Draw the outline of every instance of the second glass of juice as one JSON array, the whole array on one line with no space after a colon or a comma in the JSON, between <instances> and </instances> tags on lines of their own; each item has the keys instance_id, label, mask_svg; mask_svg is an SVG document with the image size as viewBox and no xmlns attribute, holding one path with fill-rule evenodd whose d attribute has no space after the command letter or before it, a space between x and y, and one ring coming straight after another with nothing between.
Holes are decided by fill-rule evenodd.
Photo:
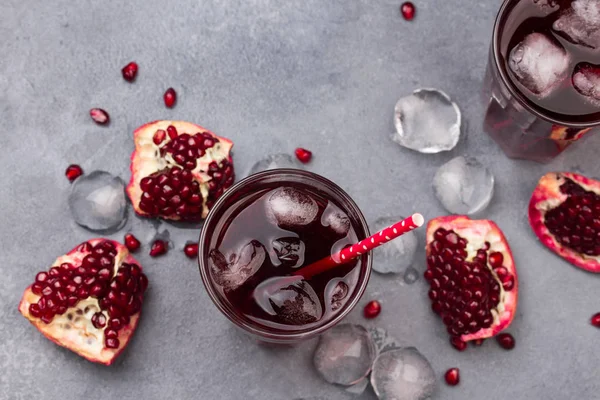
<instances>
[{"instance_id":1,"label":"second glass of juice","mask_svg":"<svg viewBox=\"0 0 600 400\"><path fill-rule=\"evenodd\" d=\"M336 253L348 245L358 242L369 235L368 227L360 210L348 195L334 183L318 175L300 170L281 169L263 172L249 177L232 187L216 204L207 219L200 238L199 264L203 282L213 302L234 324L264 341L280 343L292 343L315 336L336 324L356 305L366 287L371 269L371 256L366 254L349 263L339 266L307 279L297 274L305 266Z\"/></svg>"},{"instance_id":2,"label":"second glass of juice","mask_svg":"<svg viewBox=\"0 0 600 400\"><path fill-rule=\"evenodd\" d=\"M509 157L527 159L543 162L549 161L570 145L600 125L600 0L505 0L496 19L483 92L486 109L484 128Z\"/></svg>"}]
</instances>

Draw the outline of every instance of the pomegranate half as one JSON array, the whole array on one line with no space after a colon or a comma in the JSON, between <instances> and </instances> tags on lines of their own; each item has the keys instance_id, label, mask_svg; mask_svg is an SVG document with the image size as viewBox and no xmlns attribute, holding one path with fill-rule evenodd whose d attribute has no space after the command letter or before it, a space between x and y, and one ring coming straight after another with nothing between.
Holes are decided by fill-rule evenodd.
<instances>
[{"instance_id":1,"label":"pomegranate half","mask_svg":"<svg viewBox=\"0 0 600 400\"><path fill-rule=\"evenodd\" d=\"M144 216L186 221L198 221L206 217L208 211L225 190L233 184L234 178L233 162L230 154L233 143L227 139L219 137L202 127L188 122L163 120L149 123L137 128L134 133L135 149L131 158L131 179L127 188L127 192L137 214Z\"/></svg>"},{"instance_id":2,"label":"pomegranate half","mask_svg":"<svg viewBox=\"0 0 600 400\"><path fill-rule=\"evenodd\" d=\"M541 178L531 198L529 206L529 219L531 227L542 243L557 254L578 267L591 272L600 273L600 182L593 180L581 175L565 172L559 173L548 173Z\"/></svg>"},{"instance_id":3,"label":"pomegranate half","mask_svg":"<svg viewBox=\"0 0 600 400\"><path fill-rule=\"evenodd\" d=\"M427 242L427 269L424 275L430 286L429 295L433 311L441 317L453 341L465 342L494 336L511 324L517 308L518 280L514 261L508 244L502 232L494 222L487 220L472 220L465 216L449 216L432 219L428 224L426 236Z\"/></svg>"},{"instance_id":4,"label":"pomegranate half","mask_svg":"<svg viewBox=\"0 0 600 400\"><path fill-rule=\"evenodd\" d=\"M137 326L148 281L139 264L129 253L126 247L114 241L106 239L93 239L79 245L65 255L58 257L49 270L40 272L36 276L35 281L24 291L18 310L46 337L57 344L69 349L90 361L108 365L124 350Z\"/></svg>"}]
</instances>

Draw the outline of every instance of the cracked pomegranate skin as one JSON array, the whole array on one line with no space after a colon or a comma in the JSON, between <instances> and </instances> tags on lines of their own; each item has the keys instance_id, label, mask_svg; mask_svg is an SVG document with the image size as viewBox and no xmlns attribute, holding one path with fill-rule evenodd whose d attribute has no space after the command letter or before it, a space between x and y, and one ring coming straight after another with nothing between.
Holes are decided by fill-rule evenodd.
<instances>
[{"instance_id":1,"label":"cracked pomegranate skin","mask_svg":"<svg viewBox=\"0 0 600 400\"><path fill-rule=\"evenodd\" d=\"M134 131L135 150L132 155L130 164L131 178L127 188L127 193L137 214L148 217L197 222L205 218L217 199L232 185L235 178L233 162L230 154L233 143L227 139L217 136L201 126L187 122L163 120L145 124Z\"/></svg>"},{"instance_id":2,"label":"cracked pomegranate skin","mask_svg":"<svg viewBox=\"0 0 600 400\"><path fill-rule=\"evenodd\" d=\"M529 206L529 221L532 229L541 242L552 251L579 268L596 273L600 273L600 182L581 175L567 172L554 172L544 175L540 180L532 195Z\"/></svg>"},{"instance_id":3,"label":"cracked pomegranate skin","mask_svg":"<svg viewBox=\"0 0 600 400\"><path fill-rule=\"evenodd\" d=\"M25 291L19 304L19 312L46 337L58 345L70 350L92 362L108 365L112 364L116 358L127 346L138 324L148 280L144 274L140 265L130 254L124 245L108 239L93 239L82 243L66 254L57 258L49 270L40 272L36 275L35 280Z\"/></svg>"},{"instance_id":4,"label":"cracked pomegranate skin","mask_svg":"<svg viewBox=\"0 0 600 400\"><path fill-rule=\"evenodd\" d=\"M428 296L431 301L433 312L441 318L451 338L451 344L460 351L464 350L465 342L494 336L509 326L513 320L517 307L518 279L513 257L505 237L496 224L488 220L472 220L465 216L436 217L427 224L427 269L423 275L430 286Z\"/></svg>"}]
</instances>

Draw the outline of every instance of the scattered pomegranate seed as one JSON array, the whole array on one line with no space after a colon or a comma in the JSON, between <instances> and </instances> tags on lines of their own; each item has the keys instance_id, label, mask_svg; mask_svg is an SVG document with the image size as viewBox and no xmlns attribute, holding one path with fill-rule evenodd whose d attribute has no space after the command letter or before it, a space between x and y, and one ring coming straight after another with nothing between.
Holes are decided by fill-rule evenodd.
<instances>
[{"instance_id":1,"label":"scattered pomegranate seed","mask_svg":"<svg viewBox=\"0 0 600 400\"><path fill-rule=\"evenodd\" d=\"M460 373L458 368L450 368L444 375L446 383L450 386L455 386L459 384L460 380Z\"/></svg>"},{"instance_id":2,"label":"scattered pomegranate seed","mask_svg":"<svg viewBox=\"0 0 600 400\"><path fill-rule=\"evenodd\" d=\"M127 247L129 251L134 252L139 249L139 248L141 244L139 240L132 234L128 233L129 234L126 234L124 238L125 246Z\"/></svg>"},{"instance_id":3,"label":"scattered pomegranate seed","mask_svg":"<svg viewBox=\"0 0 600 400\"><path fill-rule=\"evenodd\" d=\"M312 152L306 149L302 148L298 148L295 150L295 154L297 158L297 159L303 163L309 163L312 157Z\"/></svg>"},{"instance_id":4,"label":"scattered pomegranate seed","mask_svg":"<svg viewBox=\"0 0 600 400\"><path fill-rule=\"evenodd\" d=\"M374 300L366 304L364 308L364 316L367 318L371 319L376 317L380 314L381 310L381 305L378 301Z\"/></svg>"},{"instance_id":5,"label":"scattered pomegranate seed","mask_svg":"<svg viewBox=\"0 0 600 400\"><path fill-rule=\"evenodd\" d=\"M403 17L405 20L410 21L414 19L415 13L415 7L413 3L411 2L406 2L402 4L400 9Z\"/></svg>"},{"instance_id":6,"label":"scattered pomegranate seed","mask_svg":"<svg viewBox=\"0 0 600 400\"><path fill-rule=\"evenodd\" d=\"M110 119L108 114L105 110L98 108L92 108L90 111L90 115L93 121L97 123L99 125L105 125L109 123Z\"/></svg>"},{"instance_id":7,"label":"scattered pomegranate seed","mask_svg":"<svg viewBox=\"0 0 600 400\"><path fill-rule=\"evenodd\" d=\"M501 347L507 350L512 350L515 346L515 341L514 337L510 334L506 333L502 333L495 337L497 341Z\"/></svg>"},{"instance_id":8,"label":"scattered pomegranate seed","mask_svg":"<svg viewBox=\"0 0 600 400\"><path fill-rule=\"evenodd\" d=\"M122 75L125 80L129 82L133 82L135 79L137 75L138 70L138 66L136 62L131 62L126 65L126 66L122 68Z\"/></svg>"},{"instance_id":9,"label":"scattered pomegranate seed","mask_svg":"<svg viewBox=\"0 0 600 400\"><path fill-rule=\"evenodd\" d=\"M472 342L473 345L478 347L482 345L485 340L486 339L477 339L473 341Z\"/></svg>"},{"instance_id":10,"label":"scattered pomegranate seed","mask_svg":"<svg viewBox=\"0 0 600 400\"><path fill-rule=\"evenodd\" d=\"M600 313L595 313L591 318L591 324L596 327L599 328L600 328Z\"/></svg>"},{"instance_id":11,"label":"scattered pomegranate seed","mask_svg":"<svg viewBox=\"0 0 600 400\"><path fill-rule=\"evenodd\" d=\"M168 249L168 247L164 240L157 240L152 244L150 252L150 256L155 257L162 255L167 253Z\"/></svg>"},{"instance_id":12,"label":"scattered pomegranate seed","mask_svg":"<svg viewBox=\"0 0 600 400\"><path fill-rule=\"evenodd\" d=\"M196 258L198 254L198 251L199 247L197 243L189 243L185 245L184 250L185 255L190 258Z\"/></svg>"},{"instance_id":13,"label":"scattered pomegranate seed","mask_svg":"<svg viewBox=\"0 0 600 400\"><path fill-rule=\"evenodd\" d=\"M70 182L72 182L84 173L83 172L82 168L78 165L74 164L68 166L65 172L65 174L67 178Z\"/></svg>"},{"instance_id":14,"label":"scattered pomegranate seed","mask_svg":"<svg viewBox=\"0 0 600 400\"><path fill-rule=\"evenodd\" d=\"M165 105L169 108L173 108L175 104L177 99L177 95L174 89L172 88L168 88L164 94L163 97Z\"/></svg>"},{"instance_id":15,"label":"scattered pomegranate seed","mask_svg":"<svg viewBox=\"0 0 600 400\"><path fill-rule=\"evenodd\" d=\"M463 341L460 337L452 337L450 340L451 345L457 350L462 352L462 351L466 350L467 346L467 343Z\"/></svg>"}]
</instances>

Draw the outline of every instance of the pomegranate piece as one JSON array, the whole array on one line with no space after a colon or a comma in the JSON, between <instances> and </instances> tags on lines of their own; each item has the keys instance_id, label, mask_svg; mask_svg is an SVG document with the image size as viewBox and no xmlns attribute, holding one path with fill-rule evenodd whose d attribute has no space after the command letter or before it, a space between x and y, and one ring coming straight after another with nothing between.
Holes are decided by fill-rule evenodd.
<instances>
[{"instance_id":1,"label":"pomegranate piece","mask_svg":"<svg viewBox=\"0 0 600 400\"><path fill-rule=\"evenodd\" d=\"M186 221L199 221L205 217L218 198L234 183L234 166L230 154L233 143L225 138L218 137L201 126L181 121L156 121L142 126L134 132L135 149L132 155L130 168L132 173L127 192L137 214L144 216Z\"/></svg>"},{"instance_id":2,"label":"pomegranate piece","mask_svg":"<svg viewBox=\"0 0 600 400\"><path fill-rule=\"evenodd\" d=\"M130 62L124 67L121 70L123 78L128 82L133 82L136 78L138 70L138 64L134 62Z\"/></svg>"},{"instance_id":3,"label":"pomegranate piece","mask_svg":"<svg viewBox=\"0 0 600 400\"><path fill-rule=\"evenodd\" d=\"M600 328L600 313L596 313L591 317L590 322L592 325L598 328Z\"/></svg>"},{"instance_id":4,"label":"pomegranate piece","mask_svg":"<svg viewBox=\"0 0 600 400\"><path fill-rule=\"evenodd\" d=\"M467 349L467 345L468 344L459 337L451 337L450 340L451 345L457 350L461 352Z\"/></svg>"},{"instance_id":5,"label":"pomegranate piece","mask_svg":"<svg viewBox=\"0 0 600 400\"><path fill-rule=\"evenodd\" d=\"M416 9L415 8L414 4L411 2L405 2L401 5L400 10L402 15L405 20L410 21L414 19Z\"/></svg>"},{"instance_id":6,"label":"pomegranate piece","mask_svg":"<svg viewBox=\"0 0 600 400\"><path fill-rule=\"evenodd\" d=\"M444 376L446 383L450 386L455 386L459 384L460 380L460 372L458 368L451 368L446 371L446 372Z\"/></svg>"},{"instance_id":7,"label":"pomegranate piece","mask_svg":"<svg viewBox=\"0 0 600 400\"><path fill-rule=\"evenodd\" d=\"M187 257L193 259L197 257L199 248L198 243L187 243L184 248L184 252Z\"/></svg>"},{"instance_id":8,"label":"pomegranate piece","mask_svg":"<svg viewBox=\"0 0 600 400\"><path fill-rule=\"evenodd\" d=\"M563 172L561 173L548 173L541 178L531 198L529 206L529 222L534 232L545 246L574 265L590 272L600 273L600 182L573 173Z\"/></svg>"},{"instance_id":9,"label":"pomegranate piece","mask_svg":"<svg viewBox=\"0 0 600 400\"><path fill-rule=\"evenodd\" d=\"M502 333L497 336L496 339L499 344L503 349L510 350L514 348L515 346L515 340L513 336L511 334L507 333Z\"/></svg>"},{"instance_id":10,"label":"pomegranate piece","mask_svg":"<svg viewBox=\"0 0 600 400\"><path fill-rule=\"evenodd\" d=\"M148 281L139 264L129 253L126 247L114 241L106 239L94 239L79 245L68 253L58 258L50 269L37 274L34 282L25 290L18 309L42 334L55 343L68 349L93 362L110 365L127 345L137 326ZM109 321L118 320L118 327L109 328Z\"/></svg>"},{"instance_id":11,"label":"pomegranate piece","mask_svg":"<svg viewBox=\"0 0 600 400\"><path fill-rule=\"evenodd\" d=\"M376 317L380 314L381 310L381 305L378 301L374 300L366 304L364 308L364 314L365 318L371 319Z\"/></svg>"},{"instance_id":12,"label":"pomegranate piece","mask_svg":"<svg viewBox=\"0 0 600 400\"><path fill-rule=\"evenodd\" d=\"M295 150L295 154L298 160L303 163L309 163L312 158L312 152L306 149L302 148L298 148Z\"/></svg>"},{"instance_id":13,"label":"pomegranate piece","mask_svg":"<svg viewBox=\"0 0 600 400\"><path fill-rule=\"evenodd\" d=\"M129 233L125 235L124 240L125 245L130 252L134 252L138 250L141 244L137 238L132 234Z\"/></svg>"},{"instance_id":14,"label":"pomegranate piece","mask_svg":"<svg viewBox=\"0 0 600 400\"><path fill-rule=\"evenodd\" d=\"M83 170L82 169L79 165L73 164L68 166L65 172L65 175L70 182L72 182L83 174Z\"/></svg>"},{"instance_id":15,"label":"pomegranate piece","mask_svg":"<svg viewBox=\"0 0 600 400\"><path fill-rule=\"evenodd\" d=\"M106 125L109 123L110 119L108 114L105 110L98 108L92 108L90 111L90 116L94 122L98 124L99 125Z\"/></svg>"},{"instance_id":16,"label":"pomegranate piece","mask_svg":"<svg viewBox=\"0 0 600 400\"><path fill-rule=\"evenodd\" d=\"M496 224L487 220L472 220L465 216L438 217L430 221L427 228L427 269L423 275L431 287L428 294L432 304L432 310L440 316L447 329L454 347L461 351L467 346L460 343L491 337L508 327L512 321L516 312L518 288L517 272L509 246L503 234Z\"/></svg>"},{"instance_id":17,"label":"pomegranate piece","mask_svg":"<svg viewBox=\"0 0 600 400\"><path fill-rule=\"evenodd\" d=\"M151 247L149 254L150 256L155 257L166 254L168 251L168 247L165 241L161 240L155 240Z\"/></svg>"},{"instance_id":18,"label":"pomegranate piece","mask_svg":"<svg viewBox=\"0 0 600 400\"><path fill-rule=\"evenodd\" d=\"M177 99L177 95L174 89L172 88L168 88L165 92L163 96L163 99L166 107L171 108L173 108L175 104Z\"/></svg>"}]
</instances>

